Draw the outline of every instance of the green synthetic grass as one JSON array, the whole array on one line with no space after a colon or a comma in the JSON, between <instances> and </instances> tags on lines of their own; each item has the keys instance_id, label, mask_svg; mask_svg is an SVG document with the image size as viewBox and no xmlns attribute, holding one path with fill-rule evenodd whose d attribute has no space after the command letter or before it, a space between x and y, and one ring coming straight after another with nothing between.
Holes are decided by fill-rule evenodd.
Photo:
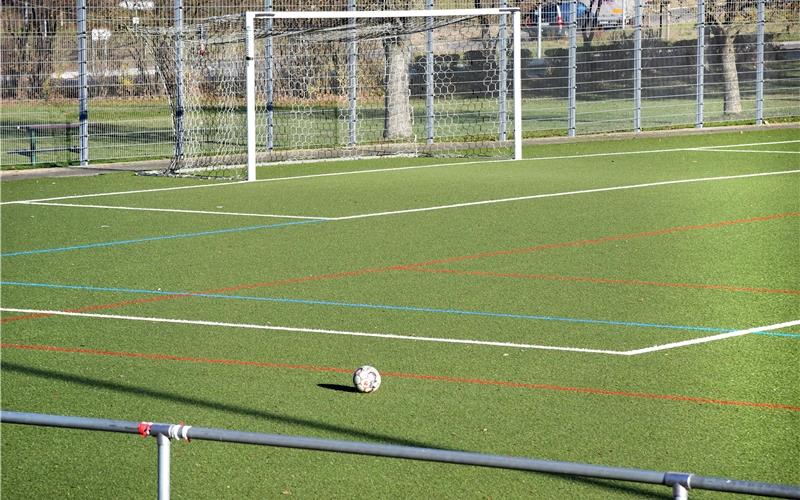
<instances>
[{"instance_id":1,"label":"green synthetic grass","mask_svg":"<svg viewBox=\"0 0 800 500\"><path fill-rule=\"evenodd\" d=\"M653 328L639 323L735 330L795 320L800 312L800 179L791 174L637 188L192 236L197 233L298 221L293 219L8 204L2 205L2 304L9 308L86 309L96 313L533 344L623 351L708 336L719 332ZM779 336L757 334L632 356L142 322L97 318L47 317L2 323L2 343L88 350L84 353L3 348L1 381L3 409L139 421L184 422L198 426L436 447L797 484L800 468L799 326L782 329ZM797 170L800 130L785 130L570 143L526 148L526 161L481 163L401 170L387 169L443 163L432 159L392 159L288 165L259 169L260 182L60 200L74 204L337 217L676 180ZM172 494L177 498L219 497L382 498L669 498L668 488L505 471L203 442L173 445ZM155 493L155 442L132 436L2 425L2 488L11 497L144 497ZM3 182L3 202L209 183L204 181L112 174L95 177ZM348 374L322 368L351 369L368 362L384 372L384 386L372 396L336 390L349 384ZM211 292L240 298L189 297L154 300L159 292ZM388 171L288 180L281 177L381 169ZM103 288L107 290L19 286L9 282ZM580 323L555 319L588 319L627 324ZM421 270L384 268L431 262ZM713 152L684 149L739 144ZM693 490L692 497L711 498L717 494ZM339 272L352 275L307 280ZM183 238L134 241L176 235ZM48 249L47 253L6 255Z\"/></svg>"}]
</instances>

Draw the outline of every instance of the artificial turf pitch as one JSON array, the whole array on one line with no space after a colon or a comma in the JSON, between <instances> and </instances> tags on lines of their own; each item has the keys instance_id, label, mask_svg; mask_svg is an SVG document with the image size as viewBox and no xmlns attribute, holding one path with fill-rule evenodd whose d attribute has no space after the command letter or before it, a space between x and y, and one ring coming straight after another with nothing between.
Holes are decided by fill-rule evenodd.
<instances>
[{"instance_id":1,"label":"artificial turf pitch","mask_svg":"<svg viewBox=\"0 0 800 500\"><path fill-rule=\"evenodd\" d=\"M259 170L261 182L161 191L152 190L210 183L206 181L115 175L2 183L2 308L74 312L89 317L2 312L2 408L10 410L140 421L186 422L190 425L454 449L796 484L800 473L800 326L671 348L670 344L800 319L800 131L794 129L530 146L525 161L440 165L442 160L398 159L281 166ZM427 498L590 498L670 496L667 488L475 468L204 442L173 446L172 494L176 497ZM130 436L2 425L2 490L6 497L146 497L155 493L155 443ZM346 390L351 369L371 363L385 375L381 390L366 397ZM141 192L54 200L60 197L133 191ZM183 324L136 320L132 318L181 319ZM46 205L8 202L43 199Z\"/></svg>"}]
</instances>

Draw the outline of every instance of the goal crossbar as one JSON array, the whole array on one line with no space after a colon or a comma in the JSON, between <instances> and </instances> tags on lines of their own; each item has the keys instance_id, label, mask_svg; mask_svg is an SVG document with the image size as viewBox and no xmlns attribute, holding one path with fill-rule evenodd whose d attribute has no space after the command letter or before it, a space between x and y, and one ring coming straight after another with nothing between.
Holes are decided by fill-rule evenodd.
<instances>
[{"instance_id":1,"label":"goal crossbar","mask_svg":"<svg viewBox=\"0 0 800 500\"><path fill-rule=\"evenodd\" d=\"M300 20L323 19L349 19L425 18L499 16L502 27L507 25L506 16L511 17L512 65L513 70L511 76L513 91L513 158L517 160L522 159L522 123L521 54L521 12L519 8L480 8L476 9L440 9L418 10L356 11L248 11L245 16L246 43L245 52L246 66L247 180L256 180L257 149L256 126L256 90L255 45L256 33L255 24L257 19L296 19Z\"/></svg>"}]
</instances>

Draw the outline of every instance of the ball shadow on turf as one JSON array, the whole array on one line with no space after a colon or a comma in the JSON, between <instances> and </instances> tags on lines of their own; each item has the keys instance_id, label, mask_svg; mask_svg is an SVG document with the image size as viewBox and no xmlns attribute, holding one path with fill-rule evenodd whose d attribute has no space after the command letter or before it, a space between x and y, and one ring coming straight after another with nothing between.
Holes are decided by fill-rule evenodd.
<instances>
[{"instance_id":1,"label":"ball shadow on turf","mask_svg":"<svg viewBox=\"0 0 800 500\"><path fill-rule=\"evenodd\" d=\"M356 393L358 392L356 388L352 386L338 384L334 384L320 383L318 387L331 390L339 391L341 392Z\"/></svg>"}]
</instances>

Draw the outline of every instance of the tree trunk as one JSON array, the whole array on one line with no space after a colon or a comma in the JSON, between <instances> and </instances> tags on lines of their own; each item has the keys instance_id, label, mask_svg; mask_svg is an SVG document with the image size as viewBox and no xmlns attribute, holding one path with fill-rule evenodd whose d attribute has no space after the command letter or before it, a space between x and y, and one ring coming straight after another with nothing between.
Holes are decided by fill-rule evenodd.
<instances>
[{"instance_id":1,"label":"tree trunk","mask_svg":"<svg viewBox=\"0 0 800 500\"><path fill-rule=\"evenodd\" d=\"M584 43L584 47L589 48L595 35L598 24L597 20L601 3L602 5L602 0L591 0L587 10L587 17L581 20L578 25Z\"/></svg>"},{"instance_id":2,"label":"tree trunk","mask_svg":"<svg viewBox=\"0 0 800 500\"><path fill-rule=\"evenodd\" d=\"M723 35L722 58L722 65L725 91L724 98L724 115L734 115L742 112L738 75L736 67L735 40L735 34L726 33Z\"/></svg>"},{"instance_id":3,"label":"tree trunk","mask_svg":"<svg viewBox=\"0 0 800 500\"><path fill-rule=\"evenodd\" d=\"M407 46L408 42L404 36L384 40L384 47L386 63L385 80L385 105L384 138L390 140L404 139L412 137L412 117L409 91L409 64L410 54Z\"/></svg>"}]
</instances>

